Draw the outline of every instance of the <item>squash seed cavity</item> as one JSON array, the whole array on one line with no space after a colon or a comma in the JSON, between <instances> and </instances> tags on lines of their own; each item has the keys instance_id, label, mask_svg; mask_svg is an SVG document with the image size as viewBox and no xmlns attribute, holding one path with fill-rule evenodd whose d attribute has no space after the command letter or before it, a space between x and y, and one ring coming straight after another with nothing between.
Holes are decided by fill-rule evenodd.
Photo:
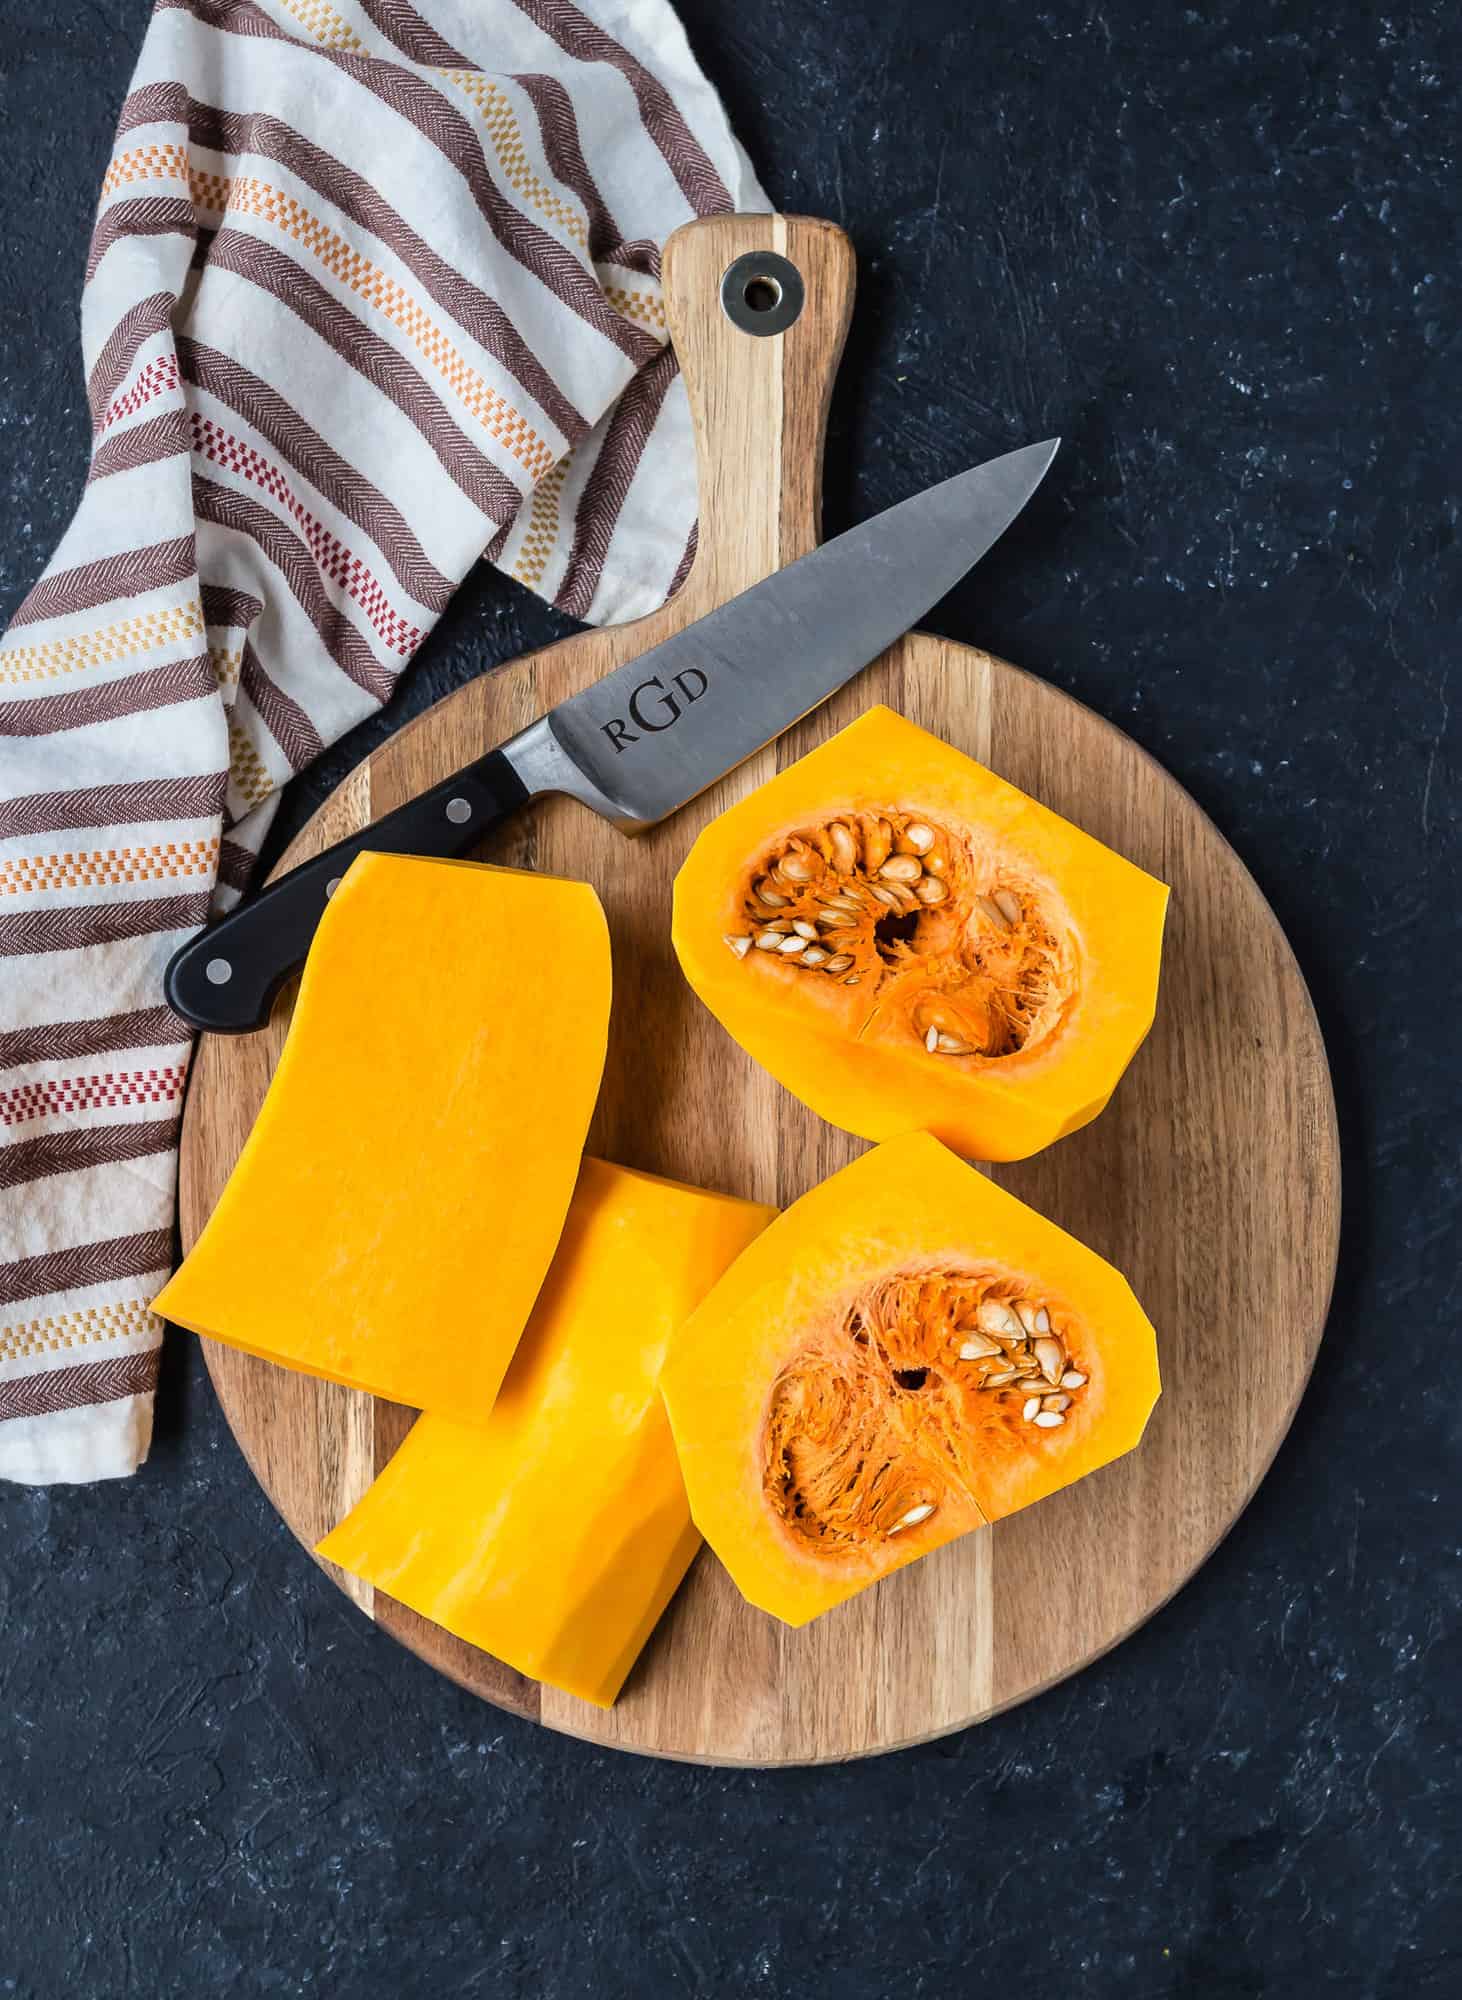
<instances>
[{"instance_id":1,"label":"squash seed cavity","mask_svg":"<svg viewBox=\"0 0 1462 2000\"><path fill-rule=\"evenodd\" d=\"M750 872L738 928L725 934L726 945L738 958L759 968L746 977L769 977L773 955L786 976L866 989L860 995L865 1022L885 1015L933 1062L985 1064L1036 1046L1051 1033L1074 986L1074 954L1063 924L1033 885L976 856L975 845L932 817L892 808L851 813L788 837ZM792 938L817 942L817 950L798 950Z\"/></svg>"},{"instance_id":2,"label":"squash seed cavity","mask_svg":"<svg viewBox=\"0 0 1462 2000\"><path fill-rule=\"evenodd\" d=\"M942 1505L969 1503L974 1465L988 1453L1059 1448L1067 1422L1079 1416L1091 1369L1075 1350L1075 1328L1066 1312L1000 1272L941 1269L895 1272L860 1294L828 1327L818 1329L782 1369L772 1389L761 1445L764 1498L793 1537L830 1558L864 1552L939 1517Z\"/></svg>"}]
</instances>

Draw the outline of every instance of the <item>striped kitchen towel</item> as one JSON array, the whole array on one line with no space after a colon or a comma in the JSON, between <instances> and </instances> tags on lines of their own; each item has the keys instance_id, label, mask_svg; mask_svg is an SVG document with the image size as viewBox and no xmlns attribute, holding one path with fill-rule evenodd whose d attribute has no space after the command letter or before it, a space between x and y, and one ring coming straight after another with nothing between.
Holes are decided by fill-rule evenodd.
<instances>
[{"instance_id":1,"label":"striped kitchen towel","mask_svg":"<svg viewBox=\"0 0 1462 2000\"><path fill-rule=\"evenodd\" d=\"M94 437L89 480L66 538L0 641L0 1477L34 1483L126 1475L147 1455L161 1327L148 1308L170 1266L178 1115L190 1044L160 998L164 963L208 913L238 899L284 782L387 697L457 584L481 554L561 608L589 622L632 618L664 601L688 566L694 543L694 466L686 402L666 340L657 246L691 216L767 205L664 0L235 0L157 0L102 190L82 298L83 356Z\"/></svg>"}]
</instances>

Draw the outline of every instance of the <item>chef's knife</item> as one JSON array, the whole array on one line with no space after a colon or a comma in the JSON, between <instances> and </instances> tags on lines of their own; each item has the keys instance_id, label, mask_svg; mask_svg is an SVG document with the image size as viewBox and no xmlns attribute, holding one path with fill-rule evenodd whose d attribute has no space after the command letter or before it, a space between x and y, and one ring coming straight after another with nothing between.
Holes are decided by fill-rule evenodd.
<instances>
[{"instance_id":1,"label":"chef's knife","mask_svg":"<svg viewBox=\"0 0 1462 2000\"><path fill-rule=\"evenodd\" d=\"M267 1023L276 991L304 958L329 896L356 854L365 850L451 858L469 850L517 806L541 794L567 793L632 835L664 819L816 707L914 625L994 543L1025 506L1056 454L1057 439L1006 454L936 485L824 544L578 693L466 768L301 866L183 946L167 967L165 989L172 1009L201 1030L242 1033Z\"/></svg>"}]
</instances>

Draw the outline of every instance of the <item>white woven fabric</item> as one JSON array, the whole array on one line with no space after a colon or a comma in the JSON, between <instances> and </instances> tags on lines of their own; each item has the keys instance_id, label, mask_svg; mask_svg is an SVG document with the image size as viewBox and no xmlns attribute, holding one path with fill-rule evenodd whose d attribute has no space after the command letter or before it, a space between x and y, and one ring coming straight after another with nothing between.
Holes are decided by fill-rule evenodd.
<instances>
[{"instance_id":1,"label":"white woven fabric","mask_svg":"<svg viewBox=\"0 0 1462 2000\"><path fill-rule=\"evenodd\" d=\"M767 205L663 0L591 6L539 0L158 0L103 185L83 300L83 351L95 434L90 478L70 529L0 645L0 1478L59 1482L127 1474L146 1456L161 1328L148 1308L171 1264L176 1132L190 1042L160 996L162 967L207 913L237 899L287 779L386 698L458 582L484 552L510 575L583 620L627 619L656 607L683 576L693 550L695 491L688 411L665 335L658 246L691 216Z\"/></svg>"}]
</instances>

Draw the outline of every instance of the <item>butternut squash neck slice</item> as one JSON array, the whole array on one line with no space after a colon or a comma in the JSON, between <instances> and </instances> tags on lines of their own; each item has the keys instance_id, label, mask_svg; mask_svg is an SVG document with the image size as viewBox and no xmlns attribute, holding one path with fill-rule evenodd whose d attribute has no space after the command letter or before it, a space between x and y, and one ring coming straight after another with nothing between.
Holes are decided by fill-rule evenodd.
<instances>
[{"instance_id":1,"label":"butternut squash neck slice","mask_svg":"<svg viewBox=\"0 0 1462 2000\"><path fill-rule=\"evenodd\" d=\"M553 1255L573 1190L604 1064L611 990L608 926L588 885L481 865L367 852L355 860L329 904L311 948L285 1046L266 1099L213 1215L154 1308L172 1321L275 1362L422 1409L485 1418ZM530 934L537 942L529 958L505 948L505 940Z\"/></svg>"},{"instance_id":2,"label":"butternut squash neck slice","mask_svg":"<svg viewBox=\"0 0 1462 2000\"><path fill-rule=\"evenodd\" d=\"M702 1000L750 1054L822 1117L870 1139L925 1128L970 1158L1024 1158L1098 1114L1153 1021L1167 887L963 754L880 706L731 808L701 833L676 879L673 936L683 971Z\"/></svg>"},{"instance_id":3,"label":"butternut squash neck slice","mask_svg":"<svg viewBox=\"0 0 1462 2000\"><path fill-rule=\"evenodd\" d=\"M557 1254L500 1393L483 1426L426 1414L352 1513L320 1544L319 1553L528 1675L602 1706L610 1705L699 1546L657 1386L671 1335L732 1260L776 1212L586 1158Z\"/></svg>"},{"instance_id":4,"label":"butternut squash neck slice","mask_svg":"<svg viewBox=\"0 0 1462 2000\"><path fill-rule=\"evenodd\" d=\"M674 1340L662 1383L695 1521L750 1602L797 1626L939 1546L1068 1485L1136 1445L1160 1390L1154 1333L1122 1276L1091 1251L922 1134L889 1141L805 1195L764 1232L706 1298Z\"/></svg>"}]
</instances>

